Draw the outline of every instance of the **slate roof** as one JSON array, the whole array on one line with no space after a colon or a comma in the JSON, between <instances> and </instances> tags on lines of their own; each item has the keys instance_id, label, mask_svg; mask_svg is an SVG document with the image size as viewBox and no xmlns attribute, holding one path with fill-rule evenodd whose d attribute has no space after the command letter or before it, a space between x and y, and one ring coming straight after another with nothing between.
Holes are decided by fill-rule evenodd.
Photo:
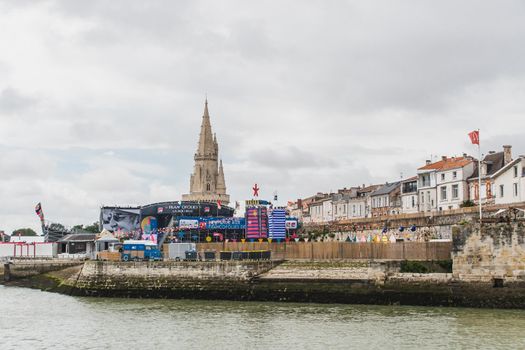
<instances>
[{"instance_id":1,"label":"slate roof","mask_svg":"<svg viewBox=\"0 0 525 350\"><path fill-rule=\"evenodd\" d=\"M504 152L497 152L495 153L486 155L483 159L483 162L485 162L487 166L487 172L486 176L490 176L492 175L505 166L504 161ZM469 180L474 178L478 179L478 165L477 162L475 168L474 172L470 178L469 176Z\"/></svg>"},{"instance_id":2,"label":"slate roof","mask_svg":"<svg viewBox=\"0 0 525 350\"><path fill-rule=\"evenodd\" d=\"M400 182L396 182L392 183L388 183L378 189L369 195L372 196L383 195L388 194L395 190L396 188L400 186Z\"/></svg>"},{"instance_id":3,"label":"slate roof","mask_svg":"<svg viewBox=\"0 0 525 350\"><path fill-rule=\"evenodd\" d=\"M401 181L401 183L404 183L416 181L418 180L418 176L416 175Z\"/></svg>"},{"instance_id":4,"label":"slate roof","mask_svg":"<svg viewBox=\"0 0 525 350\"><path fill-rule=\"evenodd\" d=\"M81 234L69 234L61 238L61 239L57 241L63 243L70 242L90 242L95 241L96 237L96 234L92 233L83 233Z\"/></svg>"}]
</instances>

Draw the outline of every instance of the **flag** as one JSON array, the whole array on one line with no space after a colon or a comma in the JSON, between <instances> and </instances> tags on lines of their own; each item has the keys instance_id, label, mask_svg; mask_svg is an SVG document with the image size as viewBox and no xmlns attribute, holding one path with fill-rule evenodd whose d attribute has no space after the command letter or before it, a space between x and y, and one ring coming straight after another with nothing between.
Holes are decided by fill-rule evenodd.
<instances>
[{"instance_id":1,"label":"flag","mask_svg":"<svg viewBox=\"0 0 525 350\"><path fill-rule=\"evenodd\" d=\"M468 134L472 143L472 144L476 144L479 145L479 132L480 131L476 130L474 131L473 131Z\"/></svg>"},{"instance_id":2,"label":"flag","mask_svg":"<svg viewBox=\"0 0 525 350\"><path fill-rule=\"evenodd\" d=\"M35 211L36 213L39 217L42 222L44 221L44 215L42 209L40 201L35 207Z\"/></svg>"},{"instance_id":3,"label":"flag","mask_svg":"<svg viewBox=\"0 0 525 350\"><path fill-rule=\"evenodd\" d=\"M220 210L222 208L221 204L221 200L217 200L217 208Z\"/></svg>"}]
</instances>

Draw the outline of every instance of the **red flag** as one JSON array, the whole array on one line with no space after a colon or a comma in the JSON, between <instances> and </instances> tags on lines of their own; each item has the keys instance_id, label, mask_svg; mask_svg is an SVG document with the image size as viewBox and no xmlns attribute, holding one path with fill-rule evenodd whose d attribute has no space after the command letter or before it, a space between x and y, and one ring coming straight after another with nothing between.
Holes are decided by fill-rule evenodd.
<instances>
[{"instance_id":1,"label":"red flag","mask_svg":"<svg viewBox=\"0 0 525 350\"><path fill-rule=\"evenodd\" d=\"M468 134L472 143L472 144L476 144L479 145L479 132L480 131L476 130L474 131L473 131Z\"/></svg>"},{"instance_id":2,"label":"red flag","mask_svg":"<svg viewBox=\"0 0 525 350\"><path fill-rule=\"evenodd\" d=\"M221 200L217 200L217 208L220 209L222 208L221 204Z\"/></svg>"}]
</instances>

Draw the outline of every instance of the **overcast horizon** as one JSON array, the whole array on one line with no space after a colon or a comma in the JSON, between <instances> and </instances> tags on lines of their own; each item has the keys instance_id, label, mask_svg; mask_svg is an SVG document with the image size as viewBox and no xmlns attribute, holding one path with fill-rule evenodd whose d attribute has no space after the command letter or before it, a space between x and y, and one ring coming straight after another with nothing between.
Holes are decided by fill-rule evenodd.
<instances>
[{"instance_id":1,"label":"overcast horizon","mask_svg":"<svg viewBox=\"0 0 525 350\"><path fill-rule=\"evenodd\" d=\"M188 191L206 94L213 130L217 135L228 190L233 202L250 198L253 183L260 185L260 198L270 198L276 190L281 203L339 188L392 181L412 176L431 157L477 154L466 133L480 128L482 152L500 151L505 143L512 145L513 156L525 153L525 45L525 3L520 1L479 2L475 1L309 1L256 2L226 1L16 1L0 1L0 216L0 229L10 234L15 228L30 227L41 233L34 207L40 201L47 219L67 225L94 223L102 205L141 205L161 201L179 200Z\"/></svg>"}]
</instances>

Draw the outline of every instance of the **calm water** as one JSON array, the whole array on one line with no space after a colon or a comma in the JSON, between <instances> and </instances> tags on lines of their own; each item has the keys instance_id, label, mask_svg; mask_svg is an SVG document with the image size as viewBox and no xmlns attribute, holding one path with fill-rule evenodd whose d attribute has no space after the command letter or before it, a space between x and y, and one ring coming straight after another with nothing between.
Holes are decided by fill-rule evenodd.
<instances>
[{"instance_id":1,"label":"calm water","mask_svg":"<svg viewBox=\"0 0 525 350\"><path fill-rule=\"evenodd\" d=\"M26 289L0 286L0 349L251 349L422 349L525 349L525 312L517 310L488 310L449 308L403 307L238 302L78 298Z\"/></svg>"}]
</instances>

